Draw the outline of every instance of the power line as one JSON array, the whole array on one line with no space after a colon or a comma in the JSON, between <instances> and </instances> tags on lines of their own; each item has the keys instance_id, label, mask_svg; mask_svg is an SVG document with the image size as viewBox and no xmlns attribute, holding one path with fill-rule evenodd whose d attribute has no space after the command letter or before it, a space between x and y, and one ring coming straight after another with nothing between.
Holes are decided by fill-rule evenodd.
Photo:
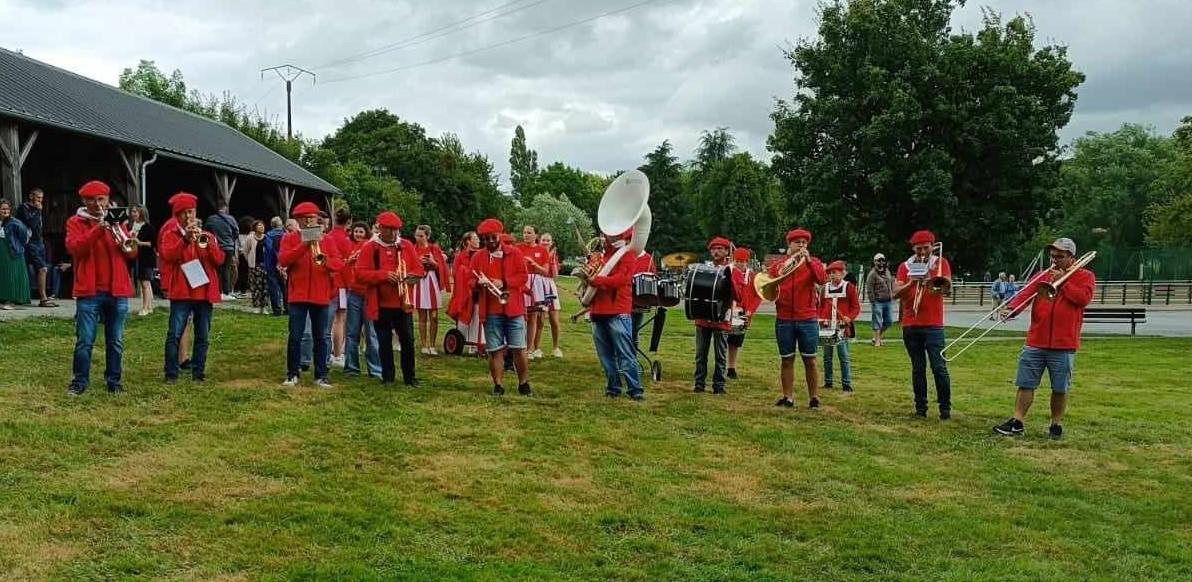
<instances>
[{"instance_id":1,"label":"power line","mask_svg":"<svg viewBox=\"0 0 1192 582\"><path fill-rule=\"evenodd\" d=\"M450 60L513 44L578 26L654 3L659 0L645 0L635 4L551 28L539 31L497 43L476 48L429 60L409 64L394 68L326 80L324 84L336 83L399 72Z\"/></svg>"},{"instance_id":2,"label":"power line","mask_svg":"<svg viewBox=\"0 0 1192 582\"><path fill-rule=\"evenodd\" d=\"M505 12L499 12L504 9L528 1L526 0L515 0L469 17L417 35L380 47L331 61L314 68L322 69L364 60L389 52L400 50L421 44L445 36L531 8L552 0L537 0L528 5L518 6ZM492 15L488 18L483 17Z\"/></svg>"}]
</instances>

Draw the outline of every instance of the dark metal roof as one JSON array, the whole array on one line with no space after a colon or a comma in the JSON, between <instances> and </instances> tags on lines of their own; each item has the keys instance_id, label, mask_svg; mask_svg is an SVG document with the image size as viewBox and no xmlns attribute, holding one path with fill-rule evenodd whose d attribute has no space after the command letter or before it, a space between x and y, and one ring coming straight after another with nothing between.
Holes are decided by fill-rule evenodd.
<instances>
[{"instance_id":1,"label":"dark metal roof","mask_svg":"<svg viewBox=\"0 0 1192 582\"><path fill-rule=\"evenodd\" d=\"M6 116L146 148L197 163L329 193L339 193L338 189L277 153L225 124L141 97L7 50L0 48L0 117Z\"/></svg>"}]
</instances>

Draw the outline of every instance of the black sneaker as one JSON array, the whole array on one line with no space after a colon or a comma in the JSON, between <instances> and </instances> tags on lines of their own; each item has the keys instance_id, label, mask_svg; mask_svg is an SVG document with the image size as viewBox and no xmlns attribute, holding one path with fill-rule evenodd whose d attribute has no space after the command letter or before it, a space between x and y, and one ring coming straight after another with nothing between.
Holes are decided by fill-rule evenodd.
<instances>
[{"instance_id":1,"label":"black sneaker","mask_svg":"<svg viewBox=\"0 0 1192 582\"><path fill-rule=\"evenodd\" d=\"M194 376L196 377L192 377L192 382L197 383L205 383L206 379L205 376Z\"/></svg>"},{"instance_id":2,"label":"black sneaker","mask_svg":"<svg viewBox=\"0 0 1192 582\"><path fill-rule=\"evenodd\" d=\"M703 393L706 391L704 386L700 385L696 385L694 388L693 392L698 393Z\"/></svg>"},{"instance_id":3,"label":"black sneaker","mask_svg":"<svg viewBox=\"0 0 1192 582\"><path fill-rule=\"evenodd\" d=\"M79 396L83 394L86 388L81 386L70 386L65 394L68 396Z\"/></svg>"},{"instance_id":4,"label":"black sneaker","mask_svg":"<svg viewBox=\"0 0 1192 582\"><path fill-rule=\"evenodd\" d=\"M1022 422L1016 419L1012 418L1001 424L993 427L993 431L1004 436L1021 436L1024 432L1024 426Z\"/></svg>"},{"instance_id":5,"label":"black sneaker","mask_svg":"<svg viewBox=\"0 0 1192 582\"><path fill-rule=\"evenodd\" d=\"M950 414L950 409L940 409L939 414L939 418L942 420L949 420L951 415Z\"/></svg>"},{"instance_id":6,"label":"black sneaker","mask_svg":"<svg viewBox=\"0 0 1192 582\"><path fill-rule=\"evenodd\" d=\"M498 384L494 384L492 392L494 396L502 396L505 394L505 390L502 385Z\"/></svg>"},{"instance_id":7,"label":"black sneaker","mask_svg":"<svg viewBox=\"0 0 1192 582\"><path fill-rule=\"evenodd\" d=\"M637 393L629 394L629 398L634 401L644 401L645 398L644 393Z\"/></svg>"},{"instance_id":8,"label":"black sneaker","mask_svg":"<svg viewBox=\"0 0 1192 582\"><path fill-rule=\"evenodd\" d=\"M610 399L614 399L619 398L621 394L619 392L615 392L605 391L605 396Z\"/></svg>"},{"instance_id":9,"label":"black sneaker","mask_svg":"<svg viewBox=\"0 0 1192 582\"><path fill-rule=\"evenodd\" d=\"M816 410L820 409L820 402L818 398L811 398L809 404L809 409Z\"/></svg>"},{"instance_id":10,"label":"black sneaker","mask_svg":"<svg viewBox=\"0 0 1192 582\"><path fill-rule=\"evenodd\" d=\"M111 394L119 394L124 393L123 385L119 384L115 384L108 387L107 391Z\"/></svg>"},{"instance_id":11,"label":"black sneaker","mask_svg":"<svg viewBox=\"0 0 1192 582\"><path fill-rule=\"evenodd\" d=\"M925 409L916 409L915 414L915 416L920 417L926 418L927 416L927 410Z\"/></svg>"},{"instance_id":12,"label":"black sneaker","mask_svg":"<svg viewBox=\"0 0 1192 582\"><path fill-rule=\"evenodd\" d=\"M718 395L722 395L726 394L726 390L725 387L714 387L713 390L713 394Z\"/></svg>"},{"instance_id":13,"label":"black sneaker","mask_svg":"<svg viewBox=\"0 0 1192 582\"><path fill-rule=\"evenodd\" d=\"M1052 440L1058 440L1062 439L1063 435L1063 429L1062 425L1055 424L1051 424L1049 428L1049 435Z\"/></svg>"},{"instance_id":14,"label":"black sneaker","mask_svg":"<svg viewBox=\"0 0 1192 582\"><path fill-rule=\"evenodd\" d=\"M533 396L533 392L529 383L527 382L519 384L518 389L518 394L525 396Z\"/></svg>"},{"instance_id":15,"label":"black sneaker","mask_svg":"<svg viewBox=\"0 0 1192 582\"><path fill-rule=\"evenodd\" d=\"M180 369L187 370L191 369L192 365L191 359L187 359L182 362L179 364Z\"/></svg>"},{"instance_id":16,"label":"black sneaker","mask_svg":"<svg viewBox=\"0 0 1192 582\"><path fill-rule=\"evenodd\" d=\"M406 388L416 389L421 387L421 382L417 379L413 379L405 383Z\"/></svg>"},{"instance_id":17,"label":"black sneaker","mask_svg":"<svg viewBox=\"0 0 1192 582\"><path fill-rule=\"evenodd\" d=\"M726 374L726 376L730 379L738 379L738 375L735 369L736 368L728 368Z\"/></svg>"},{"instance_id":18,"label":"black sneaker","mask_svg":"<svg viewBox=\"0 0 1192 582\"><path fill-rule=\"evenodd\" d=\"M851 385L843 385L842 387L842 391L846 393L850 393L854 392L854 390Z\"/></svg>"},{"instance_id":19,"label":"black sneaker","mask_svg":"<svg viewBox=\"0 0 1192 582\"><path fill-rule=\"evenodd\" d=\"M795 403L791 399L784 397L779 398L775 405L776 406L781 407L785 407L790 408L795 406Z\"/></svg>"}]
</instances>

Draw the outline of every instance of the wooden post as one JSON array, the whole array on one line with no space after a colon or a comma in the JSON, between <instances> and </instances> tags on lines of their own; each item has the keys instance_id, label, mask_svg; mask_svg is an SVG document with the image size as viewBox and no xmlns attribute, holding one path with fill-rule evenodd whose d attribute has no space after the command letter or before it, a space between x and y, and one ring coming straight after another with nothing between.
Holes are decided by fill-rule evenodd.
<instances>
[{"instance_id":1,"label":"wooden post","mask_svg":"<svg viewBox=\"0 0 1192 582\"><path fill-rule=\"evenodd\" d=\"M20 139L20 126L12 122L0 122L0 194L12 201L15 206L21 204L23 199L21 175L21 170L38 136L38 130L34 130L24 142Z\"/></svg>"},{"instance_id":2,"label":"wooden post","mask_svg":"<svg viewBox=\"0 0 1192 582\"><path fill-rule=\"evenodd\" d=\"M118 151L125 170L125 185L126 193L129 204L136 204L145 205L146 201L141 188L140 177L140 173L143 155L142 150L135 148L126 149L120 148Z\"/></svg>"},{"instance_id":3,"label":"wooden post","mask_svg":"<svg viewBox=\"0 0 1192 582\"><path fill-rule=\"evenodd\" d=\"M220 202L227 205L230 211L230 201L236 185L237 177L223 172L213 170L213 176L216 186L216 196L217 194L216 207L218 208Z\"/></svg>"},{"instance_id":4,"label":"wooden post","mask_svg":"<svg viewBox=\"0 0 1192 582\"><path fill-rule=\"evenodd\" d=\"M276 187L277 189L279 200L284 210L283 220L289 217L295 195L294 189L288 185L278 184Z\"/></svg>"}]
</instances>

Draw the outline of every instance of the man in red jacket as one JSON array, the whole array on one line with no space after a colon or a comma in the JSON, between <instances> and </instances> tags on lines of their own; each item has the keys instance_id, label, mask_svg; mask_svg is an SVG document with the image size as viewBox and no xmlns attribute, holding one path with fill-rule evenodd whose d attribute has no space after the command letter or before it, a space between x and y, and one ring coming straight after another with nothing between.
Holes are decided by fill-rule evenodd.
<instances>
[{"instance_id":1,"label":"man in red jacket","mask_svg":"<svg viewBox=\"0 0 1192 582\"><path fill-rule=\"evenodd\" d=\"M834 372L834 353L839 356L842 380L842 391L853 392L849 340L856 335L853 322L859 314L861 308L859 296L856 286L844 279L847 268L845 261L837 260L827 266L828 281L825 285L823 298L818 316L821 328L830 333L839 332L836 343L832 345L825 344L823 353L824 365L824 389L832 389Z\"/></svg>"},{"instance_id":2,"label":"man in red jacket","mask_svg":"<svg viewBox=\"0 0 1192 582\"><path fill-rule=\"evenodd\" d=\"M504 358L507 350L511 352L519 383L518 394L529 396L533 394L528 379L528 368L525 350L527 346L524 288L528 278L525 260L520 250L511 244L502 242L503 223L491 217L481 222L477 229L483 247L473 255L467 293L478 290L479 316L484 326L490 373L494 384L493 391L494 396L503 396Z\"/></svg>"},{"instance_id":3,"label":"man in red jacket","mask_svg":"<svg viewBox=\"0 0 1192 582\"><path fill-rule=\"evenodd\" d=\"M694 320L696 345L695 352L695 364L694 393L704 393L707 374L709 347L713 350L715 358L712 381L714 394L725 394L727 354L727 334L731 328L727 316L723 321ZM715 237L708 242L707 249L715 266L725 266L729 268L734 301L740 295L741 273L733 269L729 260L731 241L722 237Z\"/></svg>"},{"instance_id":4,"label":"man in red jacket","mask_svg":"<svg viewBox=\"0 0 1192 582\"><path fill-rule=\"evenodd\" d=\"M1015 296L1006 309L1005 317L1015 314L1033 299L1030 326L1025 346L1019 358L1016 382L1018 389L1013 418L993 428L996 433L1009 436L1023 435L1025 417L1032 404L1044 370L1049 372L1052 393L1050 404L1051 411L1050 438L1061 439L1063 434L1062 421L1067 405L1076 352L1079 348L1084 311L1094 296L1096 283L1095 276L1090 270L1081 268L1060 285L1054 298L1036 294L1042 286L1053 281L1072 269L1076 256L1076 245L1070 238L1059 238L1047 248L1053 267L1034 279Z\"/></svg>"},{"instance_id":5,"label":"man in red jacket","mask_svg":"<svg viewBox=\"0 0 1192 582\"><path fill-rule=\"evenodd\" d=\"M328 365L329 355L328 311L333 285L333 274L343 267L343 258L339 255L337 245L321 239L322 230L319 224L319 207L312 203L304 202L294 208L292 214L299 222L300 230L286 233L282 239L278 260L279 267L286 269L287 277L289 316L289 333L287 349L287 378L283 386L296 386L299 380L302 338L309 318L312 332L316 386L330 389ZM303 241L303 233L308 231L313 239L308 242ZM317 258L314 249L316 243L322 256Z\"/></svg>"},{"instance_id":6,"label":"man in red jacket","mask_svg":"<svg viewBox=\"0 0 1192 582\"><path fill-rule=\"evenodd\" d=\"M213 306L221 301L218 270L226 258L213 232L203 231L197 218L197 197L190 193L178 192L168 200L174 218L163 225L158 238L158 248L163 274L164 292L170 303L170 317L165 346L164 374L166 383L175 383L179 375L179 343L189 318L193 318L193 354L190 359L192 378L197 382L205 381L205 365L208 348ZM199 240L205 234L208 244L200 245Z\"/></svg>"},{"instance_id":7,"label":"man in red jacket","mask_svg":"<svg viewBox=\"0 0 1192 582\"><path fill-rule=\"evenodd\" d=\"M633 337L631 315L633 304L632 282L637 266L636 261L626 253L606 276L597 275L587 278L585 272L579 275L597 291L589 307L589 313L596 352L606 375L606 396L613 399L621 395L621 374L625 376L628 396L635 401L643 400L644 396ZM606 263L622 247L628 243L628 236L604 236L604 259Z\"/></svg>"},{"instance_id":8,"label":"man in red jacket","mask_svg":"<svg viewBox=\"0 0 1192 582\"><path fill-rule=\"evenodd\" d=\"M738 356L740 350L743 346L747 329L755 312L761 304L761 300L753 286L753 281L756 274L749 267L749 262L752 257L752 251L744 247L738 247L733 252L733 265L735 273L740 273L741 279L740 287L741 291L733 307L730 322L731 329L727 339L728 352L727 365L727 377L734 380L738 378L737 368Z\"/></svg>"},{"instance_id":9,"label":"man in red jacket","mask_svg":"<svg viewBox=\"0 0 1192 582\"><path fill-rule=\"evenodd\" d=\"M916 416L926 417L928 406L926 370L929 361L935 382L940 418L945 421L950 418L951 400L950 376L942 352L945 344L944 323L944 295L936 293L927 283L937 273L946 278L951 278L951 267L946 259L932 253L936 238L930 230L919 230L912 235L910 242L914 254L898 267L892 296L900 301L900 312L904 343L912 364L912 383ZM922 296L916 311L914 299L922 286Z\"/></svg>"},{"instance_id":10,"label":"man in red jacket","mask_svg":"<svg viewBox=\"0 0 1192 582\"><path fill-rule=\"evenodd\" d=\"M90 181L78 190L84 204L66 223L66 247L74 262L74 294L77 299L76 312L76 342L73 359L73 377L67 395L81 395L89 385L92 351L99 322L104 322L106 359L105 380L109 392L122 393L123 332L128 309L128 299L134 294L127 261L137 256L137 244L127 253L116 243L114 229L119 229L124 237L133 238L125 227L104 221L109 204L110 188L102 181Z\"/></svg>"},{"instance_id":11,"label":"man in red jacket","mask_svg":"<svg viewBox=\"0 0 1192 582\"><path fill-rule=\"evenodd\" d=\"M413 303L411 282L426 275L414 243L399 236L403 223L400 217L392 212L383 212L376 218L380 231L378 236L364 245L356 262L355 278L366 286L366 317L374 323L378 340L383 385L395 383L395 372L392 337L396 330L401 348L401 366L404 384L411 388L420 387L420 382L416 379L413 319Z\"/></svg>"},{"instance_id":12,"label":"man in red jacket","mask_svg":"<svg viewBox=\"0 0 1192 582\"><path fill-rule=\"evenodd\" d=\"M789 258L785 261L775 263L768 268L769 275L778 276L784 265L797 266L794 274L780 282L776 301L776 336L781 363L781 382L783 395L775 404L782 407L793 407L794 361L797 354L803 362L809 398L809 408L817 409L821 406L818 397L819 382L817 365L819 329L817 318L819 303L817 286L825 283L827 278L823 262L810 254L809 247L812 237L810 231L800 228L788 232L786 236Z\"/></svg>"}]
</instances>

